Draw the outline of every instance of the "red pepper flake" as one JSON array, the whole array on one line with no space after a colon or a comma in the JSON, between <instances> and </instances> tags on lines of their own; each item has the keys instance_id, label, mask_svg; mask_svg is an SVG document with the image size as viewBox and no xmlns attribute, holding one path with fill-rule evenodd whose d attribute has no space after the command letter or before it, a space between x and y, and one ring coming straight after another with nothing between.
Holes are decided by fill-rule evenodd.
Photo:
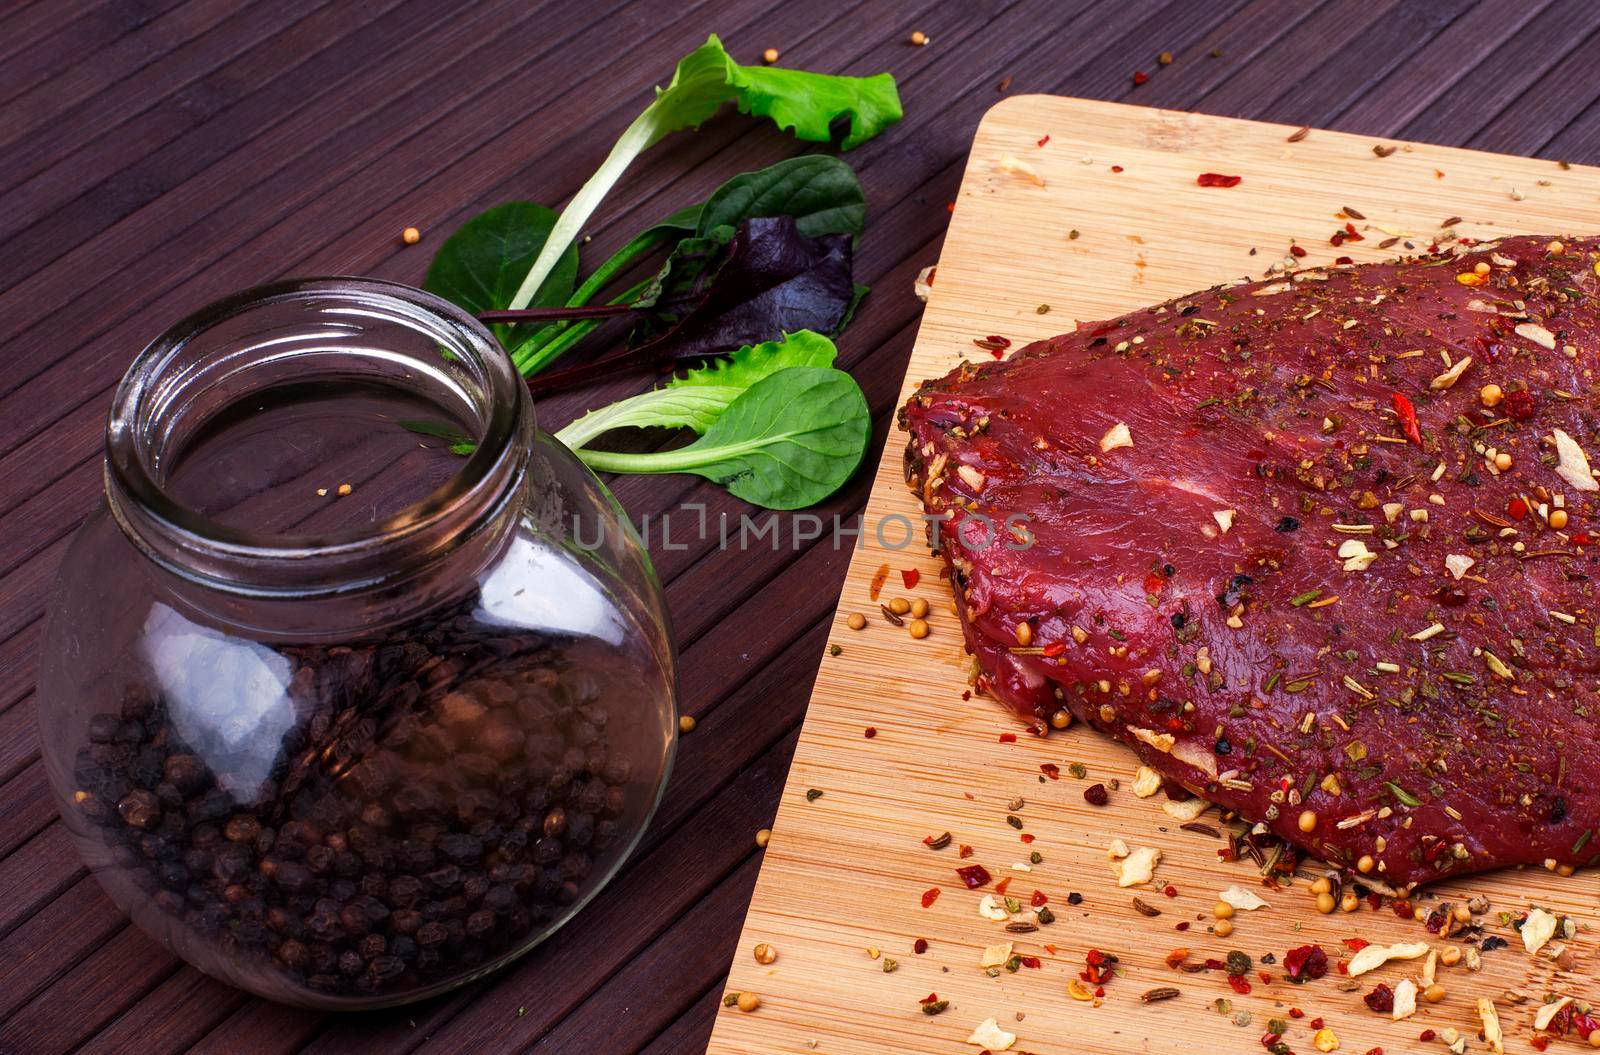
<instances>
[{"instance_id":1,"label":"red pepper flake","mask_svg":"<svg viewBox=\"0 0 1600 1055\"><path fill-rule=\"evenodd\" d=\"M1041 891L1036 889L1031 896L1030 903L1032 907L1040 907L1048 903L1048 897Z\"/></svg>"},{"instance_id":2,"label":"red pepper flake","mask_svg":"<svg viewBox=\"0 0 1600 1055\"><path fill-rule=\"evenodd\" d=\"M1115 174L1124 172L1124 169L1122 165L1112 165L1110 171Z\"/></svg>"},{"instance_id":3,"label":"red pepper flake","mask_svg":"<svg viewBox=\"0 0 1600 1055\"><path fill-rule=\"evenodd\" d=\"M1435 1039L1437 1035L1435 1031L1431 1029L1424 1029L1419 1036L1419 1040L1425 1042L1429 1042Z\"/></svg>"},{"instance_id":4,"label":"red pepper flake","mask_svg":"<svg viewBox=\"0 0 1600 1055\"><path fill-rule=\"evenodd\" d=\"M868 739L876 738L877 732L875 727L868 726L864 730L864 737Z\"/></svg>"},{"instance_id":5,"label":"red pepper flake","mask_svg":"<svg viewBox=\"0 0 1600 1055\"><path fill-rule=\"evenodd\" d=\"M1213 187L1230 188L1238 185L1242 180L1241 176L1206 172L1201 174L1197 178L1197 185L1204 187Z\"/></svg>"},{"instance_id":6,"label":"red pepper flake","mask_svg":"<svg viewBox=\"0 0 1600 1055\"><path fill-rule=\"evenodd\" d=\"M1085 955L1086 969L1079 973L1079 979L1098 986L1110 980L1118 959L1115 955L1107 954L1092 948ZM1103 995L1103 989L1097 991L1097 995Z\"/></svg>"},{"instance_id":7,"label":"red pepper flake","mask_svg":"<svg viewBox=\"0 0 1600 1055\"><path fill-rule=\"evenodd\" d=\"M1017 741L1017 736L1013 733L1003 733L999 735L998 742L1003 744L1016 743Z\"/></svg>"},{"instance_id":8,"label":"red pepper flake","mask_svg":"<svg viewBox=\"0 0 1600 1055\"><path fill-rule=\"evenodd\" d=\"M952 201L948 201L946 207L948 213L953 214L955 207L956 202Z\"/></svg>"},{"instance_id":9,"label":"red pepper flake","mask_svg":"<svg viewBox=\"0 0 1600 1055\"><path fill-rule=\"evenodd\" d=\"M1040 765L1041 772L1050 780L1059 780L1060 770L1059 766L1053 763L1044 763Z\"/></svg>"},{"instance_id":10,"label":"red pepper flake","mask_svg":"<svg viewBox=\"0 0 1600 1055\"><path fill-rule=\"evenodd\" d=\"M1335 259L1335 265L1349 265L1353 264L1353 258L1346 256L1340 256Z\"/></svg>"},{"instance_id":11,"label":"red pepper flake","mask_svg":"<svg viewBox=\"0 0 1600 1055\"><path fill-rule=\"evenodd\" d=\"M1359 938L1348 938L1343 940L1342 943L1353 952L1357 952L1370 945L1369 941Z\"/></svg>"},{"instance_id":12,"label":"red pepper flake","mask_svg":"<svg viewBox=\"0 0 1600 1055\"><path fill-rule=\"evenodd\" d=\"M958 851L958 858L965 859L973 855L974 851L970 845L960 844Z\"/></svg>"},{"instance_id":13,"label":"red pepper flake","mask_svg":"<svg viewBox=\"0 0 1600 1055\"><path fill-rule=\"evenodd\" d=\"M941 892L939 887L934 887L924 892L921 896L921 904L924 909L931 907L938 898Z\"/></svg>"},{"instance_id":14,"label":"red pepper flake","mask_svg":"<svg viewBox=\"0 0 1600 1055\"><path fill-rule=\"evenodd\" d=\"M1035 841L1035 836L1030 833L1022 833L1020 837L1021 841L1025 844L1030 844Z\"/></svg>"},{"instance_id":15,"label":"red pepper flake","mask_svg":"<svg viewBox=\"0 0 1600 1055\"><path fill-rule=\"evenodd\" d=\"M1304 1011L1296 1007L1291 1007L1288 1012L1291 1019L1298 1019L1304 1017ZM1313 1028L1321 1028L1321 1018L1313 1020Z\"/></svg>"},{"instance_id":16,"label":"red pepper flake","mask_svg":"<svg viewBox=\"0 0 1600 1055\"><path fill-rule=\"evenodd\" d=\"M1169 898L1175 898L1179 895L1176 887L1170 884L1164 887L1163 892L1164 895Z\"/></svg>"},{"instance_id":17,"label":"red pepper flake","mask_svg":"<svg viewBox=\"0 0 1600 1055\"><path fill-rule=\"evenodd\" d=\"M1537 1035L1530 1039L1529 1043L1535 1050L1543 1052L1549 1047L1549 1036Z\"/></svg>"},{"instance_id":18,"label":"red pepper flake","mask_svg":"<svg viewBox=\"0 0 1600 1055\"><path fill-rule=\"evenodd\" d=\"M906 590L910 590L915 589L920 580L920 571L915 568L901 570L902 581Z\"/></svg>"},{"instance_id":19,"label":"red pepper flake","mask_svg":"<svg viewBox=\"0 0 1600 1055\"><path fill-rule=\"evenodd\" d=\"M876 570L871 581L869 591L869 599L874 602L878 601L883 586L887 579L890 569L889 564L884 563Z\"/></svg>"},{"instance_id":20,"label":"red pepper flake","mask_svg":"<svg viewBox=\"0 0 1600 1055\"><path fill-rule=\"evenodd\" d=\"M981 865L973 865L956 868L956 872L968 889L976 889L988 884L992 877L985 867Z\"/></svg>"},{"instance_id":21,"label":"red pepper flake","mask_svg":"<svg viewBox=\"0 0 1600 1055\"><path fill-rule=\"evenodd\" d=\"M996 884L995 892L1003 896L1008 889L1011 881L1011 877L1007 877Z\"/></svg>"},{"instance_id":22,"label":"red pepper flake","mask_svg":"<svg viewBox=\"0 0 1600 1055\"><path fill-rule=\"evenodd\" d=\"M997 335L990 335L983 338L974 338L973 343L978 347L989 351L993 357L997 359L1001 358L1005 350L1011 346L1011 341L1007 338Z\"/></svg>"},{"instance_id":23,"label":"red pepper flake","mask_svg":"<svg viewBox=\"0 0 1600 1055\"><path fill-rule=\"evenodd\" d=\"M1291 949L1285 954L1284 965L1290 981L1300 982L1318 979L1326 975L1328 968L1328 959L1325 952L1320 945L1311 944ZM1339 967L1345 967L1342 962Z\"/></svg>"},{"instance_id":24,"label":"red pepper flake","mask_svg":"<svg viewBox=\"0 0 1600 1055\"><path fill-rule=\"evenodd\" d=\"M1528 390L1520 389L1506 394L1503 405L1507 416L1517 421L1524 421L1533 417L1536 408L1534 398Z\"/></svg>"},{"instance_id":25,"label":"red pepper flake","mask_svg":"<svg viewBox=\"0 0 1600 1055\"><path fill-rule=\"evenodd\" d=\"M1136 71L1132 74L1132 83L1136 86L1141 86L1145 84L1149 81L1149 74L1142 70Z\"/></svg>"},{"instance_id":26,"label":"red pepper flake","mask_svg":"<svg viewBox=\"0 0 1600 1055\"><path fill-rule=\"evenodd\" d=\"M1402 919L1413 919L1415 916L1415 911L1409 900L1396 900L1393 904L1393 910L1396 916Z\"/></svg>"},{"instance_id":27,"label":"red pepper flake","mask_svg":"<svg viewBox=\"0 0 1600 1055\"><path fill-rule=\"evenodd\" d=\"M1401 393L1391 393L1391 400L1399 420L1403 433L1408 440L1420 446L1422 442L1420 430L1414 405L1410 399Z\"/></svg>"},{"instance_id":28,"label":"red pepper flake","mask_svg":"<svg viewBox=\"0 0 1600 1055\"><path fill-rule=\"evenodd\" d=\"M1022 966L1032 969L1040 969L1042 966L1042 962L1038 956L1027 955L1020 957L1020 962Z\"/></svg>"},{"instance_id":29,"label":"red pepper flake","mask_svg":"<svg viewBox=\"0 0 1600 1055\"><path fill-rule=\"evenodd\" d=\"M1242 995L1248 995L1252 990L1250 982L1243 976L1228 975L1228 982L1231 988L1236 992Z\"/></svg>"},{"instance_id":30,"label":"red pepper flake","mask_svg":"<svg viewBox=\"0 0 1600 1055\"><path fill-rule=\"evenodd\" d=\"M920 955L926 953L929 946L927 940L923 938L917 938L913 945L913 950L915 954Z\"/></svg>"},{"instance_id":31,"label":"red pepper flake","mask_svg":"<svg viewBox=\"0 0 1600 1055\"><path fill-rule=\"evenodd\" d=\"M1186 931L1191 928L1191 923L1188 921L1184 921L1177 923L1175 929L1179 931Z\"/></svg>"},{"instance_id":32,"label":"red pepper flake","mask_svg":"<svg viewBox=\"0 0 1600 1055\"><path fill-rule=\"evenodd\" d=\"M1392 1012L1394 1005L1394 991L1385 983L1379 983L1374 990L1363 997L1364 1002L1372 1011L1380 1013L1387 1013Z\"/></svg>"},{"instance_id":33,"label":"red pepper flake","mask_svg":"<svg viewBox=\"0 0 1600 1055\"><path fill-rule=\"evenodd\" d=\"M1097 807L1105 807L1109 801L1109 793L1104 783L1096 783L1085 789L1083 795L1086 802Z\"/></svg>"},{"instance_id":34,"label":"red pepper flake","mask_svg":"<svg viewBox=\"0 0 1600 1055\"><path fill-rule=\"evenodd\" d=\"M1291 255L1297 258L1301 258L1307 256L1307 250L1297 245L1292 245L1288 248Z\"/></svg>"},{"instance_id":35,"label":"red pepper flake","mask_svg":"<svg viewBox=\"0 0 1600 1055\"><path fill-rule=\"evenodd\" d=\"M1525 500L1519 496L1511 500L1507 506L1507 513L1512 519L1520 521L1525 518L1528 512L1528 506Z\"/></svg>"},{"instance_id":36,"label":"red pepper flake","mask_svg":"<svg viewBox=\"0 0 1600 1055\"><path fill-rule=\"evenodd\" d=\"M1042 148L1049 143L1051 137L1048 133L1037 141L1037 146Z\"/></svg>"},{"instance_id":37,"label":"red pepper flake","mask_svg":"<svg viewBox=\"0 0 1600 1055\"><path fill-rule=\"evenodd\" d=\"M919 1003L928 1004L937 1002L938 998L936 992L931 992L928 996L919 1001Z\"/></svg>"},{"instance_id":38,"label":"red pepper flake","mask_svg":"<svg viewBox=\"0 0 1600 1055\"><path fill-rule=\"evenodd\" d=\"M1352 223L1347 222L1345 225L1345 240L1352 241L1365 241L1364 236L1357 231Z\"/></svg>"},{"instance_id":39,"label":"red pepper flake","mask_svg":"<svg viewBox=\"0 0 1600 1055\"><path fill-rule=\"evenodd\" d=\"M1272 980L1272 977L1270 973L1264 970L1258 970L1257 974L1262 984L1270 984Z\"/></svg>"},{"instance_id":40,"label":"red pepper flake","mask_svg":"<svg viewBox=\"0 0 1600 1055\"><path fill-rule=\"evenodd\" d=\"M1043 646L1040 653L1047 658L1055 658L1061 656L1065 651L1065 644L1061 641L1056 641Z\"/></svg>"}]
</instances>

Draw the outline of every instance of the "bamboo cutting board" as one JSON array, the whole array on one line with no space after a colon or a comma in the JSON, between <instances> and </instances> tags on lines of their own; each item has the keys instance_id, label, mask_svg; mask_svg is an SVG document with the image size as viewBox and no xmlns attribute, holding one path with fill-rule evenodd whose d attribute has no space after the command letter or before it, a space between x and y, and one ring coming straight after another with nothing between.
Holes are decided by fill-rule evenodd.
<instances>
[{"instance_id":1,"label":"bamboo cutting board","mask_svg":"<svg viewBox=\"0 0 1600 1055\"><path fill-rule=\"evenodd\" d=\"M756 1012L722 1007L709 1051L723 1055L980 1052L966 1038L987 1017L1018 1037L1012 1050L1049 1054L1259 1052L1271 1018L1290 1022L1285 1040L1295 1052L1315 1052L1310 1021L1322 1017L1345 1053L1446 1051L1418 1035L1453 1027L1479 1052L1477 997L1494 1000L1512 1052L1531 1051L1531 1019L1546 992L1600 1001L1596 875L1509 871L1435 887L1415 900L1421 917L1440 899L1490 898L1489 932L1512 943L1484 956L1484 969L1440 968L1446 997L1399 1024L1364 1007L1360 993L1416 975L1421 962L1393 963L1361 978L1360 991L1341 991L1338 972L1304 987L1282 981L1285 950L1317 941L1335 962L1350 955L1344 938L1384 943L1430 939L1419 921L1402 921L1389 909L1317 915L1305 880L1279 891L1261 889L1253 865L1218 862L1220 841L1180 829L1154 799L1132 796L1133 753L1080 727L1039 740L993 700L964 699L968 662L939 565L921 544L920 510L901 480L902 432L891 432L829 640L843 651L825 655L728 985L760 996ZM1301 265L1376 260L1430 244L1450 217L1462 236L1596 231L1600 169L1317 131L1290 143L1295 128L1073 99L1033 96L1006 99L980 123L904 388L986 353L972 340L997 333L1019 345L1229 279L1259 276L1295 243L1309 251ZM1035 933L1011 934L977 912L982 891L965 890L953 868L980 862L1024 902L1042 890L1058 920ZM1581 921L1566 969L1530 954L1494 914L1537 904ZM1280 960L1247 996L1233 992L1222 972L1178 973L1163 962L1174 947L1190 948L1192 961L1237 950ZM882 565L891 569L881 597L928 599L932 634L920 642L886 621L868 595ZM1119 891L1106 847L1115 839L1164 853L1151 885ZM1066 992L1091 947L1117 954L1125 968L1098 1002L1074 1000ZM1211 934L1213 903L1234 882L1259 891L1271 907L1238 914L1230 937ZM983 948L1011 939L1041 967L990 976L979 965ZM1086 804L1083 789L1118 778L1122 783L1105 809ZM1198 187L1204 171L1243 176L1232 189ZM1333 247L1329 237L1349 221L1364 240ZM778 950L775 963L759 965L751 952L762 941ZM928 1017L918 1003L933 992L950 1007ZM1165 985L1181 996L1143 1004L1141 994ZM949 831L953 845L934 852L922 840ZM866 629L851 632L845 620L855 612L869 616ZM1010 157L1029 165L1043 185L1001 160ZM1151 918L1133 909L1135 895L1161 913ZM921 572L916 588L904 588L903 569ZM1060 780L1045 778L1043 764L1060 766ZM1008 813L1036 840L1024 844ZM1032 850L1044 860L1022 872Z\"/></svg>"}]
</instances>

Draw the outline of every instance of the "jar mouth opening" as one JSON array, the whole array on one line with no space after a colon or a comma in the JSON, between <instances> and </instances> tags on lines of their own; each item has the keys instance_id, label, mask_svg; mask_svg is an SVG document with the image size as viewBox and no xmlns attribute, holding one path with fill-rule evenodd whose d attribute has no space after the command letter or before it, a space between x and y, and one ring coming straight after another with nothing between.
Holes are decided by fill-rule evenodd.
<instances>
[{"instance_id":1,"label":"jar mouth opening","mask_svg":"<svg viewBox=\"0 0 1600 1055\"><path fill-rule=\"evenodd\" d=\"M134 543L169 569L255 594L366 586L390 573L372 562L380 550L398 561L452 549L474 526L500 506L526 466L533 429L531 401L515 367L493 336L470 314L437 296L399 283L365 278L334 277L287 281L256 287L212 303L169 327L136 357L115 392L106 435L106 492L113 514ZM173 495L165 473L182 455L187 442L228 403L285 382L359 378L379 374L471 425L473 446L453 475L420 499L364 523L305 534L251 529L224 522ZM274 569L297 569L287 580L271 586Z\"/></svg>"}]
</instances>

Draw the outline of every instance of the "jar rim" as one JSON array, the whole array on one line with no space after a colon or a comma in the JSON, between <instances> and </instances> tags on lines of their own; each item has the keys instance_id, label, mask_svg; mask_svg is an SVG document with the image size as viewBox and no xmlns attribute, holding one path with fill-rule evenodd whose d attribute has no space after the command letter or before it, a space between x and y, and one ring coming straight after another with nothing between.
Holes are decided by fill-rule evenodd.
<instances>
[{"instance_id":1,"label":"jar rim","mask_svg":"<svg viewBox=\"0 0 1600 1055\"><path fill-rule=\"evenodd\" d=\"M424 290L383 279L336 276L281 281L254 287L210 303L168 327L135 357L114 393L106 431L105 491L114 516L135 545L171 571L240 593L308 595L371 587L425 555L446 553L504 504L507 490L520 482L529 458L533 428L531 401L518 371L493 335L467 311ZM225 524L171 497L147 461L156 412L150 405L162 380L182 386L166 375L181 352L221 323L259 309L318 301L383 312L439 342L460 365L470 370L484 397L477 409L481 427L473 450L456 473L425 497L374 522L308 535L254 531Z\"/></svg>"}]
</instances>

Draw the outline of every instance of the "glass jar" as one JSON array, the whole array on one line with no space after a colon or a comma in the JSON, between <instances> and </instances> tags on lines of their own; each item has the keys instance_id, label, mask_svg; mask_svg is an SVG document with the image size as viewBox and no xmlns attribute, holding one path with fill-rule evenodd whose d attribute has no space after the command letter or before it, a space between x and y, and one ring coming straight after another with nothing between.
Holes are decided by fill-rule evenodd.
<instances>
[{"instance_id":1,"label":"glass jar","mask_svg":"<svg viewBox=\"0 0 1600 1055\"><path fill-rule=\"evenodd\" d=\"M676 671L663 597L645 551L605 487L564 447L535 430L528 390L492 336L470 316L424 292L381 281L337 279L276 284L224 300L175 325L140 354L117 389L107 431L104 505L76 534L55 586L41 659L38 713L50 785L84 858L112 898L141 927L204 972L272 1000L322 1008L367 1008L429 997L504 965L556 930L605 884L639 840L666 782L676 738Z\"/></svg>"}]
</instances>

